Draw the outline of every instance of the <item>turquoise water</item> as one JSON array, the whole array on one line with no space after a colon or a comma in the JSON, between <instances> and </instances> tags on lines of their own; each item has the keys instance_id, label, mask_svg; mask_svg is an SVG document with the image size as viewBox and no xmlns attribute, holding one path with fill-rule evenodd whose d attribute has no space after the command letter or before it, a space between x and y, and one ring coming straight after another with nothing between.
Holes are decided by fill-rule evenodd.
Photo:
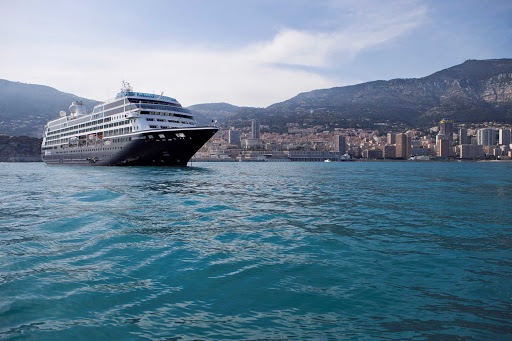
<instances>
[{"instance_id":1,"label":"turquoise water","mask_svg":"<svg viewBox=\"0 0 512 341\"><path fill-rule=\"evenodd\" d=\"M325 339L506 340L512 338L512 163L357 162L349 163L198 163L189 168L128 168L47 166L43 164L0 164L0 338L56 340L102 339L145 340L238 339Z\"/></svg>"}]
</instances>

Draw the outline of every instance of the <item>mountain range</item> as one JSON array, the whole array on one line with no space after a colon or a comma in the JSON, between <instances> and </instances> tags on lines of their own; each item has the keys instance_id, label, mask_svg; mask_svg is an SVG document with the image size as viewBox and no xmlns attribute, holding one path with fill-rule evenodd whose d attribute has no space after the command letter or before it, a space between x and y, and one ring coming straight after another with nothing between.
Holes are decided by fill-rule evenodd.
<instances>
[{"instance_id":1,"label":"mountain range","mask_svg":"<svg viewBox=\"0 0 512 341\"><path fill-rule=\"evenodd\" d=\"M0 134L15 135L25 135L32 136L42 134L43 128L47 121L51 119L57 118L61 110L67 110L72 101L82 101L89 110L100 102L80 97L73 94L62 92L45 85L28 84L0 79Z\"/></svg>"},{"instance_id":2,"label":"mountain range","mask_svg":"<svg viewBox=\"0 0 512 341\"><path fill-rule=\"evenodd\" d=\"M239 107L226 103L214 103L193 105L189 107L196 115L200 124L209 124L213 118L226 125L247 126L250 119L259 119L262 125L268 125L271 130L279 131L285 129L287 123L322 125L333 127L353 126L370 127L375 123L399 123L409 126L425 126L434 124L442 118L452 119L457 122L472 123L491 121L512 123L512 59L493 59L491 60L468 60L463 63L421 78L397 79L386 81L380 80L354 85L305 92L283 102L274 104L265 108ZM0 133L15 135L34 135L41 130L47 120L57 117L59 111L67 108L73 100L82 100L89 110L99 102L58 91L52 87L0 80Z\"/></svg>"},{"instance_id":3,"label":"mountain range","mask_svg":"<svg viewBox=\"0 0 512 341\"><path fill-rule=\"evenodd\" d=\"M266 108L239 108L237 112L232 109L230 115L219 115L219 119L234 125L248 125L247 120L257 118L263 124L274 128L283 127L290 122L331 126L353 126L370 127L375 123L402 123L407 126L424 126L433 125L443 118L447 118L463 123L476 123L490 121L512 123L512 59L495 59L491 60L468 60L463 63L422 78L396 79L386 81L380 80L355 85L318 90L302 93L286 101L274 104ZM215 108L211 107L210 115L215 116ZM207 112L209 106L202 106L203 113Z\"/></svg>"}]
</instances>

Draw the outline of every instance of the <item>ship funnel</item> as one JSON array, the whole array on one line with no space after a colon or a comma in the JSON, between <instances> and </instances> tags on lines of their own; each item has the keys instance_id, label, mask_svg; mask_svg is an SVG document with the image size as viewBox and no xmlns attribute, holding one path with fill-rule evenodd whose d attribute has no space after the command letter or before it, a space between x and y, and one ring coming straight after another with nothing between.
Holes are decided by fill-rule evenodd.
<instances>
[{"instance_id":1,"label":"ship funnel","mask_svg":"<svg viewBox=\"0 0 512 341\"><path fill-rule=\"evenodd\" d=\"M72 117L73 116L74 117L87 114L86 113L86 108L81 101L73 101L69 108Z\"/></svg>"}]
</instances>

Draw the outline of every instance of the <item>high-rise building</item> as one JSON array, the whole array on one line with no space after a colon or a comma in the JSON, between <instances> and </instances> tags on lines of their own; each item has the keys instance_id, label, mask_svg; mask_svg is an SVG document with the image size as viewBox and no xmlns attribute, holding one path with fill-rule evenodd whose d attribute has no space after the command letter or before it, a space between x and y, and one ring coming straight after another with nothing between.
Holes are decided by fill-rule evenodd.
<instances>
[{"instance_id":1,"label":"high-rise building","mask_svg":"<svg viewBox=\"0 0 512 341\"><path fill-rule=\"evenodd\" d=\"M502 145L507 145L511 144L511 129L500 129L499 132L499 144Z\"/></svg>"},{"instance_id":2,"label":"high-rise building","mask_svg":"<svg viewBox=\"0 0 512 341\"><path fill-rule=\"evenodd\" d=\"M229 144L236 145L240 147L241 143L240 139L240 135L239 131L235 130L229 130L228 136L228 140Z\"/></svg>"},{"instance_id":3,"label":"high-rise building","mask_svg":"<svg viewBox=\"0 0 512 341\"><path fill-rule=\"evenodd\" d=\"M383 157L386 159L394 159L396 156L396 146L394 145L385 145L382 150L383 150Z\"/></svg>"},{"instance_id":4,"label":"high-rise building","mask_svg":"<svg viewBox=\"0 0 512 341\"><path fill-rule=\"evenodd\" d=\"M396 135L396 157L399 158L407 159L409 157L410 153L410 138L407 134L403 133L401 133Z\"/></svg>"},{"instance_id":5,"label":"high-rise building","mask_svg":"<svg viewBox=\"0 0 512 341\"><path fill-rule=\"evenodd\" d=\"M344 155L346 152L346 137L342 135L335 135L334 138L334 151L340 153L340 155Z\"/></svg>"},{"instance_id":6,"label":"high-rise building","mask_svg":"<svg viewBox=\"0 0 512 341\"><path fill-rule=\"evenodd\" d=\"M436 146L436 153L438 157L442 157L446 158L450 156L450 150L451 144L449 140L445 139L438 139Z\"/></svg>"},{"instance_id":7,"label":"high-rise building","mask_svg":"<svg viewBox=\"0 0 512 341\"><path fill-rule=\"evenodd\" d=\"M463 128L460 128L459 131L459 142L458 144L460 145L465 144L463 145L468 144L468 134L467 129Z\"/></svg>"},{"instance_id":8,"label":"high-rise building","mask_svg":"<svg viewBox=\"0 0 512 341\"><path fill-rule=\"evenodd\" d=\"M387 143L388 145L392 145L396 143L396 138L395 134L394 134L390 132L388 133L387 134Z\"/></svg>"},{"instance_id":9,"label":"high-rise building","mask_svg":"<svg viewBox=\"0 0 512 341\"><path fill-rule=\"evenodd\" d=\"M251 137L254 139L259 139L260 137L260 124L258 120L254 119L251 124Z\"/></svg>"},{"instance_id":10,"label":"high-rise building","mask_svg":"<svg viewBox=\"0 0 512 341\"><path fill-rule=\"evenodd\" d=\"M451 144L453 141L453 121L451 120L444 119L440 121L439 126L439 139L445 139L449 141Z\"/></svg>"},{"instance_id":11,"label":"high-rise building","mask_svg":"<svg viewBox=\"0 0 512 341\"><path fill-rule=\"evenodd\" d=\"M491 128L482 128L484 129L479 129L477 132L477 144L479 145L488 146L495 145L496 143L496 130Z\"/></svg>"}]
</instances>

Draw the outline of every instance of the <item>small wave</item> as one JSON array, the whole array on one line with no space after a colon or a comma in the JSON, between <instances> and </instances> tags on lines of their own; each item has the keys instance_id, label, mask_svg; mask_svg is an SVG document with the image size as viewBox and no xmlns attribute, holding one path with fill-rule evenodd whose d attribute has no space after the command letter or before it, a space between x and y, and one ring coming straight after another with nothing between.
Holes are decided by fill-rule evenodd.
<instances>
[{"instance_id":1,"label":"small wave","mask_svg":"<svg viewBox=\"0 0 512 341\"><path fill-rule=\"evenodd\" d=\"M87 202L110 201L118 198L123 195L117 193L106 190L92 190L94 191L90 191L74 194L69 197L74 198L78 201L85 202Z\"/></svg>"},{"instance_id":2,"label":"small wave","mask_svg":"<svg viewBox=\"0 0 512 341\"><path fill-rule=\"evenodd\" d=\"M213 205L213 206L201 208L199 208L195 211L203 213L216 212L220 211L231 210L235 211L238 209L224 205Z\"/></svg>"}]
</instances>

